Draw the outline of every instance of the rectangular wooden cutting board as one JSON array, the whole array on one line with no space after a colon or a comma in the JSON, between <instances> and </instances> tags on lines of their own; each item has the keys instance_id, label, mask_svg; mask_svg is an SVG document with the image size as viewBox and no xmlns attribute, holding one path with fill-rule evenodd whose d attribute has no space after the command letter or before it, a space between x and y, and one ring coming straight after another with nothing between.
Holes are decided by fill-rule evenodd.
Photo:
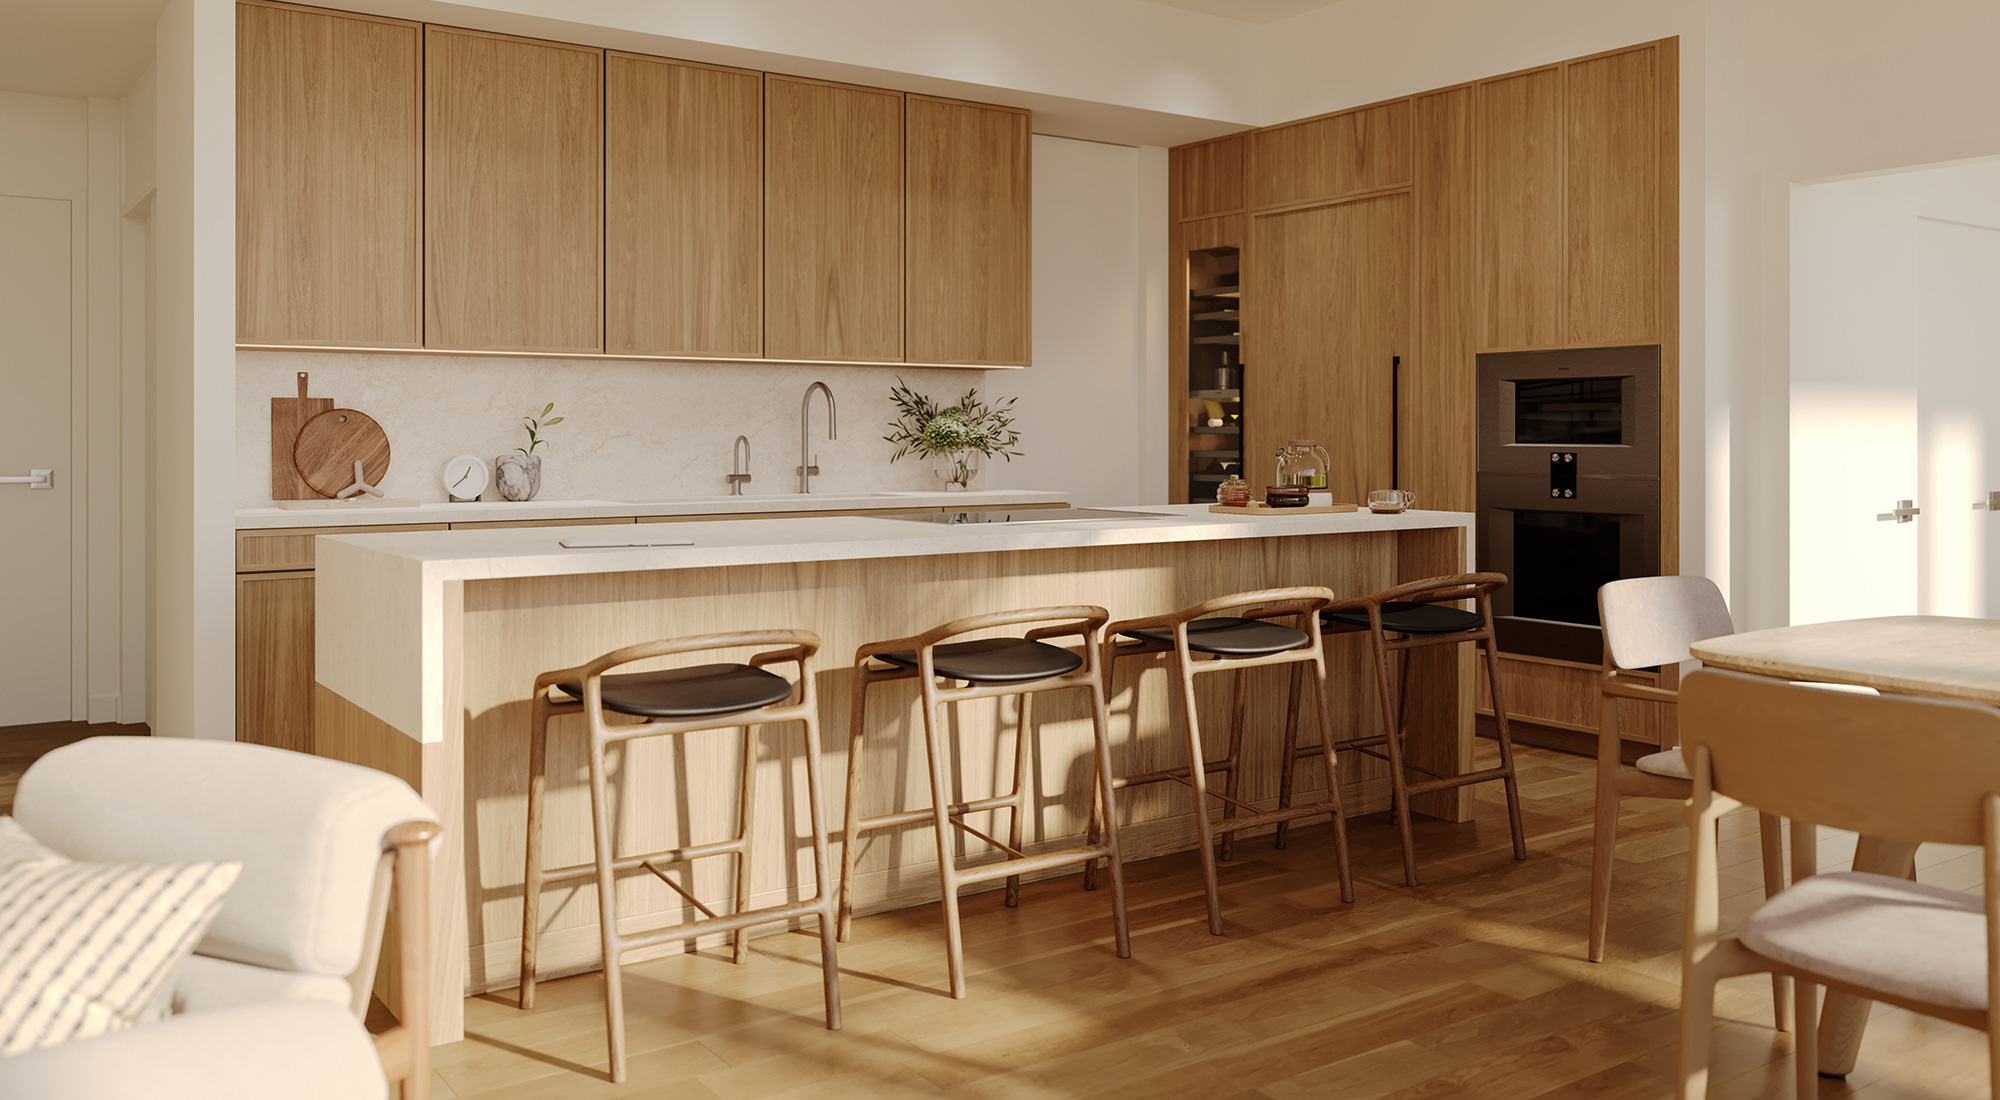
<instances>
[{"instance_id":1,"label":"rectangular wooden cutting board","mask_svg":"<svg viewBox=\"0 0 2000 1100\"><path fill-rule=\"evenodd\" d=\"M1275 516L1325 514L1353 512L1359 510L1356 504L1311 505L1307 506L1275 508L1263 503L1253 503L1246 506L1236 506L1217 504L1210 505L1208 510L1212 513L1271 517Z\"/></svg>"},{"instance_id":2,"label":"rectangular wooden cutting board","mask_svg":"<svg viewBox=\"0 0 2000 1100\"><path fill-rule=\"evenodd\" d=\"M324 499L301 478L294 463L294 445L300 430L308 419L336 407L333 398L308 398L308 372L299 372L297 376L297 398L271 398L271 494L274 501Z\"/></svg>"}]
</instances>

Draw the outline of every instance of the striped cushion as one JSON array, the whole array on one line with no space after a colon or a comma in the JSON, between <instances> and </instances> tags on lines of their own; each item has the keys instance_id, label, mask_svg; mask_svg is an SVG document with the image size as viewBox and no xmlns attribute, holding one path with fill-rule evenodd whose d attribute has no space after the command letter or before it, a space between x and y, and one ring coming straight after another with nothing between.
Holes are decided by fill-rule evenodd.
<instances>
[{"instance_id":1,"label":"striped cushion","mask_svg":"<svg viewBox=\"0 0 2000 1100\"><path fill-rule=\"evenodd\" d=\"M38 844L9 817L0 817L0 1057L126 1028L155 1015L160 992L214 918L241 868L235 863L132 864L75 862Z\"/></svg>"}]
</instances>

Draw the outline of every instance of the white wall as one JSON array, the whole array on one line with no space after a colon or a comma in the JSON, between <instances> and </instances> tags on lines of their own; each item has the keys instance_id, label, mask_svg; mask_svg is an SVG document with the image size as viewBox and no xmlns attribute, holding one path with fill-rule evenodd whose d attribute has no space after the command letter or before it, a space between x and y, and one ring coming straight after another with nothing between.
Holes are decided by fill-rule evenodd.
<instances>
[{"instance_id":1,"label":"white wall","mask_svg":"<svg viewBox=\"0 0 2000 1100\"><path fill-rule=\"evenodd\" d=\"M158 21L156 190L152 216L156 313L151 381L154 487L152 609L153 731L157 735L234 739L234 491L236 461L234 311L234 4L227 0L171 0Z\"/></svg>"},{"instance_id":2,"label":"white wall","mask_svg":"<svg viewBox=\"0 0 2000 1100\"><path fill-rule=\"evenodd\" d=\"M993 486L1068 489L1078 505L1165 502L1165 372L1162 315L1166 276L1164 151L1038 136L1034 140L1034 366L1027 371L990 374L992 395L1015 397L1023 456L989 466Z\"/></svg>"}]
</instances>

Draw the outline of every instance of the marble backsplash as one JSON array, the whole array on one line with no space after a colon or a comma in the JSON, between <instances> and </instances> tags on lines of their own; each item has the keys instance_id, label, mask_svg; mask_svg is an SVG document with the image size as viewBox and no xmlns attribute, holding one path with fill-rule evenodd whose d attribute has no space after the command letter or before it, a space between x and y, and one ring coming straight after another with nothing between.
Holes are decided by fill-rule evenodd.
<instances>
[{"instance_id":1,"label":"marble backsplash","mask_svg":"<svg viewBox=\"0 0 2000 1100\"><path fill-rule=\"evenodd\" d=\"M817 493L942 489L928 461L911 456L891 464L894 447L882 439L895 413L889 390L898 378L942 401L954 400L969 387L988 388L986 371L762 364L680 363L299 352L237 352L237 506L270 504L270 398L295 395L297 371L310 373L310 394L365 413L382 424L392 447L391 467L381 486L387 496L442 503L441 469L451 457L469 453L491 461L527 443L520 419L553 401L564 422L545 431L540 500L726 495L734 441L739 434L750 438L753 480L743 489L747 496L797 492L800 401L812 381L825 380L838 400L840 439L828 440L823 399L813 400L812 442L822 473L813 480Z\"/></svg>"}]
</instances>

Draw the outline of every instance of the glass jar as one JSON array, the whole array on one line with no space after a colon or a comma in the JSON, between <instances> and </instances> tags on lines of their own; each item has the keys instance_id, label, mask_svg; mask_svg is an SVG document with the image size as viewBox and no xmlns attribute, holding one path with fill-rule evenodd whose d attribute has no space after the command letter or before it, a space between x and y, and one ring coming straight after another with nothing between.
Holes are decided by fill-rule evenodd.
<instances>
[{"instance_id":1,"label":"glass jar","mask_svg":"<svg viewBox=\"0 0 2000 1100\"><path fill-rule=\"evenodd\" d=\"M1249 505L1251 492L1249 484L1239 473L1233 472L1219 485L1216 495L1217 504L1235 507L1245 507Z\"/></svg>"},{"instance_id":2,"label":"glass jar","mask_svg":"<svg viewBox=\"0 0 2000 1100\"><path fill-rule=\"evenodd\" d=\"M1314 490L1327 489L1330 466L1330 456L1326 450L1310 439L1294 439L1287 442L1277 455L1277 483L1282 486L1296 486Z\"/></svg>"}]
</instances>

